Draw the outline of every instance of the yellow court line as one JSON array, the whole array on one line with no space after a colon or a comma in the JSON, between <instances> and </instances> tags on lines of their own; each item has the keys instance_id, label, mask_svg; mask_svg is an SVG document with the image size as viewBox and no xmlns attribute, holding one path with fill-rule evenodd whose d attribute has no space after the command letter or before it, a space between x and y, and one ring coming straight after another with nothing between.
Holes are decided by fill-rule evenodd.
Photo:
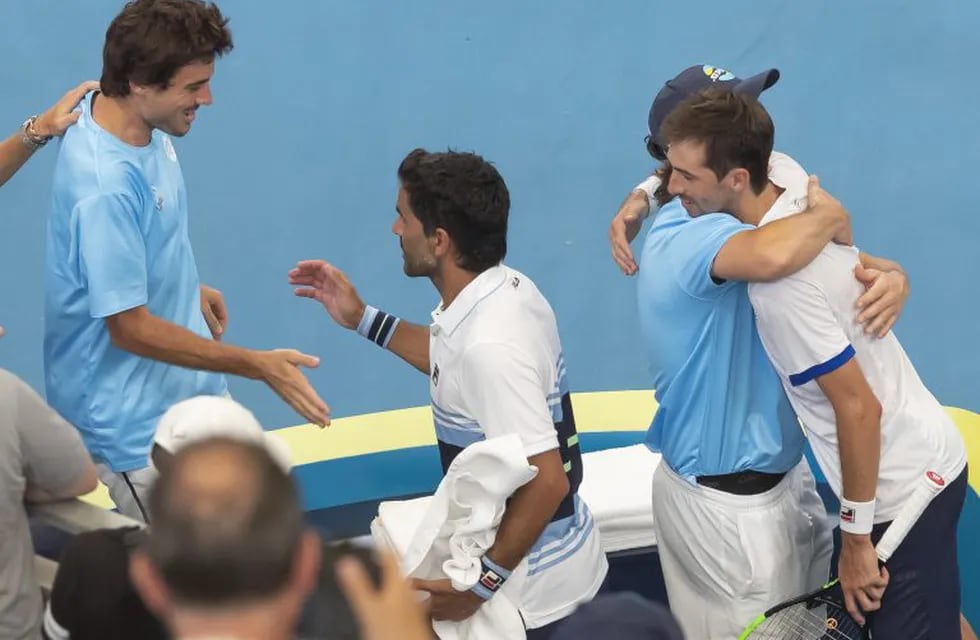
<instances>
[{"instance_id":1,"label":"yellow court line","mask_svg":"<svg viewBox=\"0 0 980 640\"><path fill-rule=\"evenodd\" d=\"M310 423L272 430L277 436L282 438L290 449L294 466L421 446L434 446L436 443L430 406L410 408L365 414L335 419L328 428L321 429ZM572 400L579 432L645 431L657 407L652 391L638 391L586 392L573 394ZM100 483L96 490L81 499L106 508L112 508L113 504L105 487Z\"/></svg>"},{"instance_id":2,"label":"yellow court line","mask_svg":"<svg viewBox=\"0 0 980 640\"><path fill-rule=\"evenodd\" d=\"M300 465L421 446L430 446L436 444L430 407L424 406L338 418L326 430L307 424L273 430L289 447L295 465ZM628 391L584 392L572 396L578 431L582 433L646 431L657 406L651 390L632 390ZM948 406L948 411L957 424L966 444L969 459L974 461L969 474L970 485L980 494L980 414ZM84 497L86 501L111 508L112 502L101 483L96 491Z\"/></svg>"},{"instance_id":3,"label":"yellow court line","mask_svg":"<svg viewBox=\"0 0 980 640\"><path fill-rule=\"evenodd\" d=\"M979 495L980 493L980 414L963 409L951 407L946 407L948 411L958 426L966 446L968 460L973 462L969 468L968 479L970 484Z\"/></svg>"},{"instance_id":4,"label":"yellow court line","mask_svg":"<svg viewBox=\"0 0 980 640\"><path fill-rule=\"evenodd\" d=\"M405 409L335 419L330 426L322 430L310 424L279 429L273 432L289 444L296 465L420 446L436 445L431 411L428 406ZM618 391L573 394L572 399L578 430L582 432L645 431L656 408L652 391Z\"/></svg>"}]
</instances>

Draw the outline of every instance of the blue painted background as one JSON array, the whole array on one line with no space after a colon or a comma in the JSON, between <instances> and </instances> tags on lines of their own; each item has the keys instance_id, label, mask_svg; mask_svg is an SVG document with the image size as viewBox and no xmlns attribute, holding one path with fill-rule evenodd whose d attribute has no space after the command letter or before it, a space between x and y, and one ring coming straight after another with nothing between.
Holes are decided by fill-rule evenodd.
<instances>
[{"instance_id":1,"label":"blue painted background","mask_svg":"<svg viewBox=\"0 0 980 640\"><path fill-rule=\"evenodd\" d=\"M397 163L413 147L476 149L498 164L513 193L510 263L534 276L557 309L574 387L579 391L642 388L649 385L641 352L631 347L637 336L632 280L620 276L607 254L606 224L625 193L651 166L642 146L649 101L665 78L688 64L706 61L746 74L778 65L784 78L763 98L777 121L777 147L796 156L850 207L861 247L900 260L912 274L913 296L898 330L924 379L945 404L979 410L978 301L980 217L971 173L980 163L980 134L974 120L980 92L973 65L980 57L980 4L956 1L787 2L783 1L658 3L624 0L603 3L449 2L398 3L364 0L309 3L275 11L267 3L226 1L237 49L217 66L214 106L201 112L190 135L177 143L190 193L192 234L203 278L224 291L232 311L228 340L253 347L299 347L324 358L312 380L339 416L426 403L425 382L357 337L338 330L314 304L293 297L285 273L300 257L326 257L347 271L368 300L397 313L423 321L436 300L428 281L406 281L392 233ZM104 30L121 2L36 0L0 3L1 121L11 131L29 113L45 106L76 80L99 75ZM54 150L48 149L0 192L0 288L8 302L0 316L10 333L0 346L3 363L40 387L42 237ZM260 383L234 381L233 388L271 427L295 424L298 418Z\"/></svg>"},{"instance_id":2,"label":"blue painted background","mask_svg":"<svg viewBox=\"0 0 980 640\"><path fill-rule=\"evenodd\" d=\"M285 273L298 259L323 256L347 271L369 301L406 317L424 321L437 298L428 282L403 278L396 239L391 234L398 162L414 146L476 150L495 162L509 183L513 200L509 263L533 276L557 310L575 391L645 388L649 384L638 340L632 280L622 277L608 256L606 225L626 192L652 168L642 145L649 102L665 79L687 65L706 62L746 75L776 65L784 78L763 97L777 124L777 148L795 156L850 208L861 248L899 260L911 274L914 292L897 332L926 382L944 404L980 411L980 332L976 319L980 310L980 210L972 183L980 160L977 114L980 4L961 0L774 1L673 3L618 0L601 3L427 0L408 4L375 0L293 3L274 10L271 3L225 0L237 49L217 66L214 106L201 112L190 135L177 143L189 190L192 236L203 278L224 292L232 314L227 340L253 348L295 347L320 356L324 363L309 375L337 417L427 403L425 380L358 337L335 328L319 307L293 297ZM79 80L100 75L103 32L121 1L20 0L0 3L0 121L11 133L25 116L46 106ZM0 192L0 288L6 301L0 316L10 335L0 343L0 362L41 389L43 231L54 152L48 148ZM294 425L299 419L260 383L234 380L231 389L270 426Z\"/></svg>"}]
</instances>

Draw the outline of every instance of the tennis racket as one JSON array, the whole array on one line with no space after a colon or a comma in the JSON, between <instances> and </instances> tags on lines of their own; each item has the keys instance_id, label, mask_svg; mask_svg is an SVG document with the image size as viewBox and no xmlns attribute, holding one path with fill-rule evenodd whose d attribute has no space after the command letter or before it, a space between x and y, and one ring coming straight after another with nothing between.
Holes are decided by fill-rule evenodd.
<instances>
[{"instance_id":1,"label":"tennis racket","mask_svg":"<svg viewBox=\"0 0 980 640\"><path fill-rule=\"evenodd\" d=\"M753 620L740 636L738 640L868 640L870 636L868 629L857 624L846 610L843 593L839 581L835 579L816 591L784 602L771 608ZM945 486L945 480L932 470L923 475L899 513L889 526L876 547L876 552L881 562L886 563L932 500Z\"/></svg>"}]
</instances>

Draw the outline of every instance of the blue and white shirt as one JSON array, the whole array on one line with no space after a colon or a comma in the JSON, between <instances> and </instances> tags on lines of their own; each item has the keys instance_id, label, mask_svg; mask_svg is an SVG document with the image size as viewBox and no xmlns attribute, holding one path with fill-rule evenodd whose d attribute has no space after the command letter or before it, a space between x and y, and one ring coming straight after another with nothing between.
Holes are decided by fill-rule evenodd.
<instances>
[{"instance_id":1,"label":"blue and white shirt","mask_svg":"<svg viewBox=\"0 0 980 640\"><path fill-rule=\"evenodd\" d=\"M593 598L609 569L590 510L577 493L582 477L582 461L556 320L552 308L528 276L500 264L484 272L467 285L447 309L436 308L430 330L430 392L437 439L444 470L464 447L481 440L509 434L519 434L528 457L558 449L570 484L570 493L528 555L528 576L520 608L529 628L539 627L569 615L578 604Z\"/></svg>"}]
</instances>

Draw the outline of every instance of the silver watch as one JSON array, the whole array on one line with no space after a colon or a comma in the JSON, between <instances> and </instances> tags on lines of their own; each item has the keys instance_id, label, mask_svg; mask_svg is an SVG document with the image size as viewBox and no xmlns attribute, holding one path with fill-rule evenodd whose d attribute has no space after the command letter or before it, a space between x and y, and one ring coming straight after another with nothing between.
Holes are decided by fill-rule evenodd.
<instances>
[{"instance_id":1,"label":"silver watch","mask_svg":"<svg viewBox=\"0 0 980 640\"><path fill-rule=\"evenodd\" d=\"M39 116L35 114L25 120L21 128L21 136L23 144L33 151L42 147L48 143L52 136L42 136L33 132L33 128Z\"/></svg>"}]
</instances>

